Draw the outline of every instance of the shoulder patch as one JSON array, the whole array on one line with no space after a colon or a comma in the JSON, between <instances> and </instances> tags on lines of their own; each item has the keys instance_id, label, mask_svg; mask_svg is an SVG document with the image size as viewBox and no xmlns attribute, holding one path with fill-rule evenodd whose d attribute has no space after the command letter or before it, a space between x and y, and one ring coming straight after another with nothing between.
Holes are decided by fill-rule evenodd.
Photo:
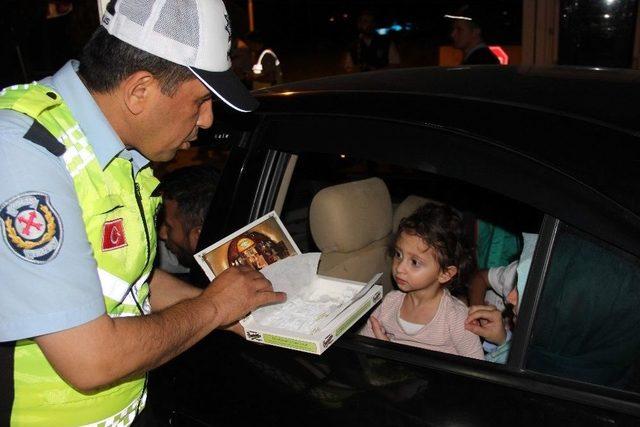
<instances>
[{"instance_id":1,"label":"shoulder patch","mask_svg":"<svg viewBox=\"0 0 640 427\"><path fill-rule=\"evenodd\" d=\"M35 120L34 120L32 125L25 134L24 138L48 150L49 152L58 157L65 153L66 147L61 143L41 124Z\"/></svg>"},{"instance_id":2,"label":"shoulder patch","mask_svg":"<svg viewBox=\"0 0 640 427\"><path fill-rule=\"evenodd\" d=\"M43 264L55 258L61 246L63 233L62 226L59 216L51 204L47 195L39 192L26 192L13 197L0 205L0 218L2 222L2 234L6 243L14 254L26 261L37 264Z\"/></svg>"}]
</instances>

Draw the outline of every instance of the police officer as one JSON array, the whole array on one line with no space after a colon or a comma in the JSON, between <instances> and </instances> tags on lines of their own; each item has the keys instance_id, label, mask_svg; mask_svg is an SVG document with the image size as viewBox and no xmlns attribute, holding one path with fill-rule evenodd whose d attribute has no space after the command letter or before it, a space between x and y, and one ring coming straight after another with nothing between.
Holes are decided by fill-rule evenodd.
<instances>
[{"instance_id":1,"label":"police officer","mask_svg":"<svg viewBox=\"0 0 640 427\"><path fill-rule=\"evenodd\" d=\"M474 10L469 4L464 4L453 13L444 15L444 17L452 21L452 28L451 37L455 48L461 50L463 54L463 59L460 65L499 64L499 60L491 51L484 41L481 24L482 19L478 11Z\"/></svg>"},{"instance_id":2,"label":"police officer","mask_svg":"<svg viewBox=\"0 0 640 427\"><path fill-rule=\"evenodd\" d=\"M230 29L228 15L221 0L195 0L184 2L119 0L110 2L100 27L86 46L80 62L70 61L54 75L34 84L12 86L0 92L0 363L0 425L129 425L145 405L147 372L183 352L214 329L229 326L256 307L284 299L259 272L230 268L202 291L152 267L157 243L154 220L160 198L151 195L157 184L147 162L171 160L178 149L187 148L200 129L209 127L213 122L212 94L239 111L251 111L258 105L229 69Z\"/></svg>"}]
</instances>

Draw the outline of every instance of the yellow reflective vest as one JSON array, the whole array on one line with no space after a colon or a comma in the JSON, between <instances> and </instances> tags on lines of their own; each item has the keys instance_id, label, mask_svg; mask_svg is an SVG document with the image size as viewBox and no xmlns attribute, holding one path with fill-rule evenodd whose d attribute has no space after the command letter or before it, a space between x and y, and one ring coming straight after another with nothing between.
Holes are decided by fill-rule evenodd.
<instances>
[{"instance_id":1,"label":"yellow reflective vest","mask_svg":"<svg viewBox=\"0 0 640 427\"><path fill-rule=\"evenodd\" d=\"M159 197L151 197L158 183L149 167L134 174L131 161L116 157L103 170L98 162L92 148L70 110L55 91L38 83L5 88L0 94L0 108L15 110L31 117L46 128L66 149L62 156L73 181L81 209L87 235L96 261L107 313L110 317L136 316L150 312L148 277L151 272L156 249L155 213L160 202ZM17 426L74 426L83 425L106 426L128 426L142 408L146 397L146 380L144 376L124 381L100 392L86 394L73 389L55 372L33 340L21 340L16 343L14 357L14 399L11 416L11 424Z\"/></svg>"}]
</instances>

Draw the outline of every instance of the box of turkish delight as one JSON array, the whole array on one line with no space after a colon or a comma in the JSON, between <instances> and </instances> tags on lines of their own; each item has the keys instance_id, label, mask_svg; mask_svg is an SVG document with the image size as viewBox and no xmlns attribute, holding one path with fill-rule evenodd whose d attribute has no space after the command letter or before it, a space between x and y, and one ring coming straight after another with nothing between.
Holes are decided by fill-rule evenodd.
<instances>
[{"instance_id":1,"label":"box of turkish delight","mask_svg":"<svg viewBox=\"0 0 640 427\"><path fill-rule=\"evenodd\" d=\"M286 302L258 308L240 322L244 329L245 337L249 341L317 354L321 354L382 299L382 286L378 284L382 273L375 274L368 283L340 279L316 274L322 253L302 253L274 211L269 213L194 255L195 259L211 281L229 266L249 266L261 271L272 283L274 290L288 293Z\"/></svg>"},{"instance_id":2,"label":"box of turkish delight","mask_svg":"<svg viewBox=\"0 0 640 427\"><path fill-rule=\"evenodd\" d=\"M264 268L262 272L272 283L275 290L287 292L287 302L259 308L240 322L244 329L246 340L316 354L321 354L383 298L382 286L377 284L382 274L375 274L368 283L358 282L318 275L317 268L321 253L308 253L286 258Z\"/></svg>"}]
</instances>

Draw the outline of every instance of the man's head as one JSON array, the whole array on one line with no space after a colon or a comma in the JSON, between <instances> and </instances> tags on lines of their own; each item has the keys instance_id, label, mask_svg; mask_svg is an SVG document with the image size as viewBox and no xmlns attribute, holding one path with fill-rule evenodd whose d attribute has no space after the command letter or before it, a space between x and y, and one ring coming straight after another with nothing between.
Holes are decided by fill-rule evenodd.
<instances>
[{"instance_id":1,"label":"man's head","mask_svg":"<svg viewBox=\"0 0 640 427\"><path fill-rule=\"evenodd\" d=\"M369 36L373 35L375 28L376 21L373 12L367 10L363 10L359 15L357 19L357 25L359 33Z\"/></svg>"},{"instance_id":2,"label":"man's head","mask_svg":"<svg viewBox=\"0 0 640 427\"><path fill-rule=\"evenodd\" d=\"M230 22L222 0L192 0L181 2L156 0L150 8L147 3L134 0L111 0L103 17L102 25L84 48L79 73L108 119L126 146L137 150L151 160L160 161L170 160L178 149L185 148L197 137L198 128L208 128L213 122L211 99L212 94L236 110L246 112L257 108L257 103L232 71L229 55L231 44Z\"/></svg>"},{"instance_id":3,"label":"man's head","mask_svg":"<svg viewBox=\"0 0 640 427\"><path fill-rule=\"evenodd\" d=\"M482 30L479 21L478 14L472 10L469 5L464 5L451 14L445 15L445 18L452 20L452 29L451 36L454 47L464 52L468 51L477 45L483 42Z\"/></svg>"},{"instance_id":4,"label":"man's head","mask_svg":"<svg viewBox=\"0 0 640 427\"><path fill-rule=\"evenodd\" d=\"M219 178L218 173L210 166L203 165L199 166L190 166L178 169L169 173L162 179L159 190L163 198L162 220L159 229L159 237L165 242L166 246L177 258L182 265L190 267L194 264L193 255L196 250L197 244L208 207L216 188Z\"/></svg>"}]
</instances>

